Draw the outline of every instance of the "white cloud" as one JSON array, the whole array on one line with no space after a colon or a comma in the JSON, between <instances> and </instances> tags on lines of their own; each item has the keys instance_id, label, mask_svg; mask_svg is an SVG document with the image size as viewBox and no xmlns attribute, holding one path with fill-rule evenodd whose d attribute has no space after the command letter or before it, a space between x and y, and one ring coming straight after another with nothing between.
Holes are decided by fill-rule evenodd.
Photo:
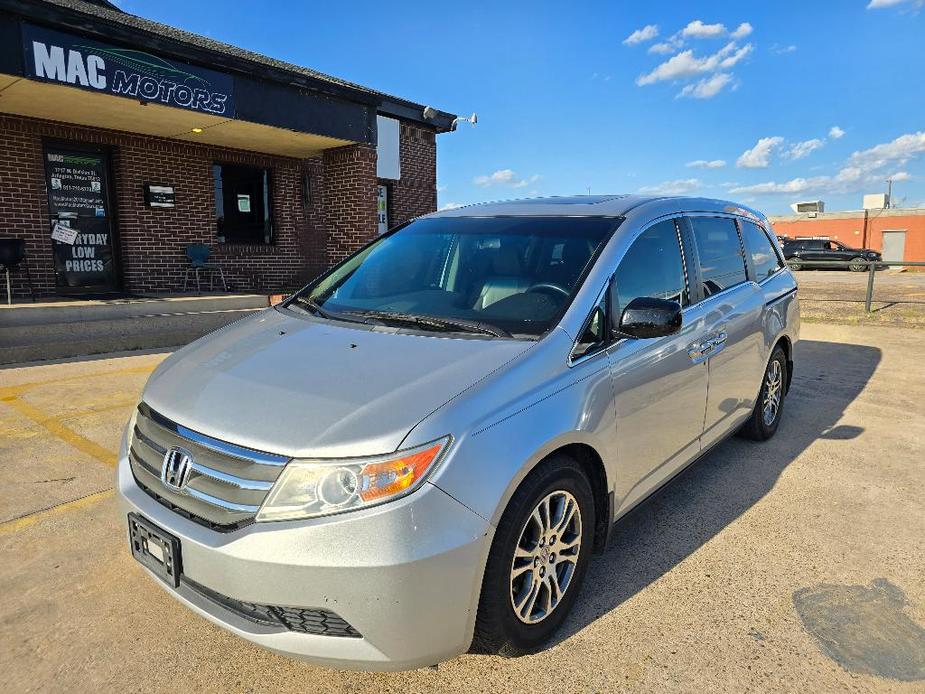
<instances>
[{"instance_id":1,"label":"white cloud","mask_svg":"<svg viewBox=\"0 0 925 694\"><path fill-rule=\"evenodd\" d=\"M808 178L798 177L785 182L769 182L732 188L729 193L740 194L795 194L818 193L842 193L858 190L868 184L869 179L864 178L862 170L853 167L845 167L834 176L819 176Z\"/></svg>"},{"instance_id":2,"label":"white cloud","mask_svg":"<svg viewBox=\"0 0 925 694\"><path fill-rule=\"evenodd\" d=\"M536 182L541 178L538 174L535 174L526 179L522 179L511 184L515 188L524 188Z\"/></svg>"},{"instance_id":3,"label":"white cloud","mask_svg":"<svg viewBox=\"0 0 925 694\"><path fill-rule=\"evenodd\" d=\"M847 163L833 176L798 177L784 182L768 182L751 185L733 187L729 192L739 194L791 194L856 192L882 181L887 177L883 171L886 166L902 164L925 154L925 131L903 135L888 143L884 143L852 154ZM912 178L907 171L899 171L893 174L894 181L906 181Z\"/></svg>"},{"instance_id":4,"label":"white cloud","mask_svg":"<svg viewBox=\"0 0 925 694\"><path fill-rule=\"evenodd\" d=\"M654 195L684 195L700 188L702 184L698 179L695 178L667 181L651 186L646 186L639 188L639 192L643 194Z\"/></svg>"},{"instance_id":5,"label":"white cloud","mask_svg":"<svg viewBox=\"0 0 925 694\"><path fill-rule=\"evenodd\" d=\"M726 160L717 159L715 160L695 160L687 163L685 167L692 168L715 169L726 167Z\"/></svg>"},{"instance_id":6,"label":"white cloud","mask_svg":"<svg viewBox=\"0 0 925 694\"><path fill-rule=\"evenodd\" d=\"M852 165L862 167L866 170L878 169L893 163L902 164L925 153L925 131L902 135L888 143L880 144L865 150L854 152L849 160Z\"/></svg>"},{"instance_id":7,"label":"white cloud","mask_svg":"<svg viewBox=\"0 0 925 694\"><path fill-rule=\"evenodd\" d=\"M783 143L784 139L779 136L773 136L759 139L754 147L745 151L737 160L736 165L742 168L765 168L769 165L772 152Z\"/></svg>"},{"instance_id":8,"label":"white cloud","mask_svg":"<svg viewBox=\"0 0 925 694\"><path fill-rule=\"evenodd\" d=\"M833 139L839 139L845 135L845 131L841 128L836 125L831 127L828 134Z\"/></svg>"},{"instance_id":9,"label":"white cloud","mask_svg":"<svg viewBox=\"0 0 925 694\"><path fill-rule=\"evenodd\" d=\"M717 73L709 77L704 78L695 83L686 85L679 93L677 97L687 97L701 99L709 99L716 95L728 84L732 81L732 75L728 73Z\"/></svg>"},{"instance_id":10,"label":"white cloud","mask_svg":"<svg viewBox=\"0 0 925 694\"><path fill-rule=\"evenodd\" d=\"M731 38L736 39L740 39L752 34L753 28L751 24L747 22L742 22L737 28L737 29L730 34Z\"/></svg>"},{"instance_id":11,"label":"white cloud","mask_svg":"<svg viewBox=\"0 0 925 694\"><path fill-rule=\"evenodd\" d=\"M776 43L771 46L771 51L776 54L780 55L792 53L798 50L797 46L792 44L784 46Z\"/></svg>"},{"instance_id":12,"label":"white cloud","mask_svg":"<svg viewBox=\"0 0 925 694\"><path fill-rule=\"evenodd\" d=\"M681 30L681 35L686 38L714 38L724 36L727 32L726 28L722 23L710 24L706 24L700 20L693 20L685 28Z\"/></svg>"},{"instance_id":13,"label":"white cloud","mask_svg":"<svg viewBox=\"0 0 925 694\"><path fill-rule=\"evenodd\" d=\"M439 208L439 211L443 211L457 209L464 206L463 204L459 203L452 202L448 202L443 205Z\"/></svg>"},{"instance_id":14,"label":"white cloud","mask_svg":"<svg viewBox=\"0 0 925 694\"><path fill-rule=\"evenodd\" d=\"M437 192L444 192L447 190L447 186L438 184L436 188Z\"/></svg>"},{"instance_id":15,"label":"white cloud","mask_svg":"<svg viewBox=\"0 0 925 694\"><path fill-rule=\"evenodd\" d=\"M652 54L667 54L672 53L680 47L680 46L669 41L670 42L662 42L654 44L648 48L648 52Z\"/></svg>"},{"instance_id":16,"label":"white cloud","mask_svg":"<svg viewBox=\"0 0 925 694\"><path fill-rule=\"evenodd\" d=\"M925 4L925 0L870 0L867 9L881 9L898 6L906 4L910 5L916 9L920 8Z\"/></svg>"},{"instance_id":17,"label":"white cloud","mask_svg":"<svg viewBox=\"0 0 925 694\"><path fill-rule=\"evenodd\" d=\"M659 29L657 25L646 25L646 26L631 33L622 43L626 45L634 45L648 41L653 39L659 35Z\"/></svg>"},{"instance_id":18,"label":"white cloud","mask_svg":"<svg viewBox=\"0 0 925 694\"><path fill-rule=\"evenodd\" d=\"M473 182L477 185L485 187L495 184L508 183L514 178L515 175L512 169L502 169L496 171L489 175L481 175L474 178Z\"/></svg>"},{"instance_id":19,"label":"white cloud","mask_svg":"<svg viewBox=\"0 0 925 694\"><path fill-rule=\"evenodd\" d=\"M739 48L735 42L729 42L725 46L715 53L701 58L696 57L690 49L680 52L655 68L650 73L637 77L636 84L642 86L656 83L660 81L685 79L698 75L732 68L753 50L751 43Z\"/></svg>"},{"instance_id":20,"label":"white cloud","mask_svg":"<svg viewBox=\"0 0 925 694\"><path fill-rule=\"evenodd\" d=\"M496 171L489 175L482 175L478 176L473 179L473 184L483 187L489 187L495 185L507 185L516 188L520 188L525 187L535 182L541 178L538 174L523 179L518 177L512 169L501 169Z\"/></svg>"},{"instance_id":21,"label":"white cloud","mask_svg":"<svg viewBox=\"0 0 925 694\"><path fill-rule=\"evenodd\" d=\"M806 157L814 151L823 147L825 143L822 139L815 138L808 140L792 144L784 154L786 158L796 160L801 159Z\"/></svg>"}]
</instances>

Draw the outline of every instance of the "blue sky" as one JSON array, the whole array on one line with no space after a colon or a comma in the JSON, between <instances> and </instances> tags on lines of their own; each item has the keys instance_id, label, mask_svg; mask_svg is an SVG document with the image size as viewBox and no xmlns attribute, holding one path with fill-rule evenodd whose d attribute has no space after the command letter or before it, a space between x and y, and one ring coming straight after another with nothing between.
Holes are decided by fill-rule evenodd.
<instances>
[{"instance_id":1,"label":"blue sky","mask_svg":"<svg viewBox=\"0 0 925 694\"><path fill-rule=\"evenodd\" d=\"M254 3L119 0L127 11L453 112L479 114L479 124L438 138L439 206L527 196L585 193L652 192L710 195L747 202L770 214L787 212L791 201L824 199L828 209L858 209L863 192L884 192L886 176L894 176L894 199L903 206L925 206L925 0L811 0L750 3L723 1L684 3L666 1L590 3L440 3L382 2L304 3L270 0Z\"/></svg>"}]
</instances>

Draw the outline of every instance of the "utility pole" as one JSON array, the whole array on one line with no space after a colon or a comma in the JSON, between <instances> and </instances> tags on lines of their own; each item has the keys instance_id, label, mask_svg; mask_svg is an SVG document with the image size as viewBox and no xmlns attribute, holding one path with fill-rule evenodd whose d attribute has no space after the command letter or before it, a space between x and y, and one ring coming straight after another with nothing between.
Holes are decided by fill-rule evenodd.
<instances>
[{"instance_id":1,"label":"utility pole","mask_svg":"<svg viewBox=\"0 0 925 694\"><path fill-rule=\"evenodd\" d=\"M892 185L893 181L892 176L886 180L888 185L886 207L889 208L892 206Z\"/></svg>"}]
</instances>

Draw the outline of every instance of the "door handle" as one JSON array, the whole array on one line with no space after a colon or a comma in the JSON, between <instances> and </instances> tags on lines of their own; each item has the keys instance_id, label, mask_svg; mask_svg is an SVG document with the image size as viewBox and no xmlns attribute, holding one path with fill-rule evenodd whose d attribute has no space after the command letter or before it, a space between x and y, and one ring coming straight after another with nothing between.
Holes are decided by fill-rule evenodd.
<instances>
[{"instance_id":1,"label":"door handle","mask_svg":"<svg viewBox=\"0 0 925 694\"><path fill-rule=\"evenodd\" d=\"M689 357L692 361L696 361L709 355L715 345L710 341L705 341L701 343L693 343L688 346L688 353Z\"/></svg>"}]
</instances>

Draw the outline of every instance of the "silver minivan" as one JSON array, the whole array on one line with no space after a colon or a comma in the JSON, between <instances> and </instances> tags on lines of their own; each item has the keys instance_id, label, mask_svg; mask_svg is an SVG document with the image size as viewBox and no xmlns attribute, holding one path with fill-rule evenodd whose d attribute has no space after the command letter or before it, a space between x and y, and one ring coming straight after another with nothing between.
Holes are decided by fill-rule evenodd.
<instances>
[{"instance_id":1,"label":"silver minivan","mask_svg":"<svg viewBox=\"0 0 925 694\"><path fill-rule=\"evenodd\" d=\"M116 484L125 511L132 554L175 598L225 629L268 649L334 667L395 671L433 664L467 651L513 654L539 649L562 624L576 600L593 554L603 549L615 522L729 435L737 432L758 442L773 436L779 424L799 328L798 290L764 215L741 205L712 199L582 196L482 204L424 216L383 235L281 304L230 325L177 351L156 369L124 434Z\"/></svg>"}]
</instances>

